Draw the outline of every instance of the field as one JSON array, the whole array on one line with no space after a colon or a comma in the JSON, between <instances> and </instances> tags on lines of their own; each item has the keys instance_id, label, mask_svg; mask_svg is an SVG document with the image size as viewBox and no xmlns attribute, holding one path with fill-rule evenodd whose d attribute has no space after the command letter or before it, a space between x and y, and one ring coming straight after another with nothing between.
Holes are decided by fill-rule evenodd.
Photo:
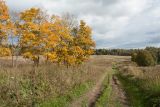
<instances>
[{"instance_id":1,"label":"field","mask_svg":"<svg viewBox=\"0 0 160 107\"><path fill-rule=\"evenodd\" d=\"M79 66L73 66L68 68L62 65L52 64L46 64L41 61L40 67L34 67L32 63L28 60L23 59L22 57L18 57L15 62L16 66L14 67L11 66L11 58L1 58L0 61L1 64L0 69L0 107L95 107L155 107L159 107L160 101L160 67L159 65L151 67L139 67L134 63L130 61L131 57L117 56L106 56L100 55L98 56L91 56L91 58L83 64Z\"/></svg>"}]
</instances>

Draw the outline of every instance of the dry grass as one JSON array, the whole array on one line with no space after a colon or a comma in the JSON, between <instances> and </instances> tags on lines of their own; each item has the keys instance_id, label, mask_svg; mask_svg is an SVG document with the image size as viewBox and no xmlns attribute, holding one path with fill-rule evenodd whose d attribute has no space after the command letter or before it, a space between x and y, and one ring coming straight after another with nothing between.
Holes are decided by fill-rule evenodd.
<instances>
[{"instance_id":1,"label":"dry grass","mask_svg":"<svg viewBox=\"0 0 160 107\"><path fill-rule=\"evenodd\" d=\"M143 80L144 82L144 84L142 84L146 87L144 88L149 88L149 87L151 88L156 87L158 88L159 86L159 92L160 90L160 67L159 65L150 67L138 67L135 63L131 62L127 64L126 63L122 64L119 64L119 68L122 70L120 70L123 74L124 75L131 75L134 77L132 78L137 78Z\"/></svg>"},{"instance_id":2,"label":"dry grass","mask_svg":"<svg viewBox=\"0 0 160 107\"><path fill-rule=\"evenodd\" d=\"M142 94L144 98L143 99L147 101L142 101L150 105L146 105L149 106L157 105L157 107L160 101L160 67L159 65L150 67L138 67L135 63L131 62L127 63L126 62L122 63L119 63L118 66L120 73L123 77L123 79L126 78L125 82L126 81L128 80L131 82L128 84L133 85L138 87L134 87L140 90L139 94ZM133 95L131 91L129 92ZM133 94L135 94L139 93L137 92L135 93Z\"/></svg>"},{"instance_id":3,"label":"dry grass","mask_svg":"<svg viewBox=\"0 0 160 107\"><path fill-rule=\"evenodd\" d=\"M111 64L115 58L111 58L110 56L92 56L89 61L80 66L67 68L64 66L60 66L53 64L46 65L42 63L38 68L34 68L31 63L31 62L27 60L27 61L20 57L17 61L17 67L11 67L11 62L10 58L6 59L7 58L2 58L0 61L1 62L0 71L0 106L9 107L13 107L19 106L19 107L40 105L44 103L49 100L58 98L61 96L67 96L68 98L69 100L73 100L72 96L68 96L69 93L78 87L84 84L91 84L95 84L102 75L106 72L106 68L107 66L111 66ZM92 86L88 85L88 88Z\"/></svg>"}]
</instances>

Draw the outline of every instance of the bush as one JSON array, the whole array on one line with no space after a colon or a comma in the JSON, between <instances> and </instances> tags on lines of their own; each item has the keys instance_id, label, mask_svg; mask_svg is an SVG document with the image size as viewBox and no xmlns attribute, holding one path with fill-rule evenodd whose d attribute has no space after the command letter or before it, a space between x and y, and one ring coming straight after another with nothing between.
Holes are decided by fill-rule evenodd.
<instances>
[{"instance_id":1,"label":"bush","mask_svg":"<svg viewBox=\"0 0 160 107\"><path fill-rule=\"evenodd\" d=\"M132 53L131 56L131 61L136 62L137 53Z\"/></svg>"},{"instance_id":2,"label":"bush","mask_svg":"<svg viewBox=\"0 0 160 107\"><path fill-rule=\"evenodd\" d=\"M152 66L156 64L156 62L153 57L151 53L149 51L145 50L142 50L138 52L136 56L135 61L139 66Z\"/></svg>"},{"instance_id":3,"label":"bush","mask_svg":"<svg viewBox=\"0 0 160 107\"><path fill-rule=\"evenodd\" d=\"M158 59L157 57L157 63L160 64L160 52L159 50L157 55Z\"/></svg>"}]
</instances>

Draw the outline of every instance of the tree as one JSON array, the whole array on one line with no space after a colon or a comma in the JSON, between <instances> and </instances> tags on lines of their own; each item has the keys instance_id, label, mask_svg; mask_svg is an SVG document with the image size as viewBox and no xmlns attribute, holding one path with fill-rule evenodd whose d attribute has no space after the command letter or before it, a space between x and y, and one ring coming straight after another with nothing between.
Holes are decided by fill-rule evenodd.
<instances>
[{"instance_id":1,"label":"tree","mask_svg":"<svg viewBox=\"0 0 160 107\"><path fill-rule=\"evenodd\" d=\"M137 53L133 52L131 55L131 61L136 62Z\"/></svg>"},{"instance_id":2,"label":"tree","mask_svg":"<svg viewBox=\"0 0 160 107\"><path fill-rule=\"evenodd\" d=\"M58 43L60 40L59 36L57 34L58 31L56 31L55 24L53 17L51 18L51 22L44 23L41 30L42 30L44 36L45 34L45 37L43 39L45 46L44 55L46 58L46 62L50 61L51 62L57 62L56 45L57 47Z\"/></svg>"},{"instance_id":3,"label":"tree","mask_svg":"<svg viewBox=\"0 0 160 107\"><path fill-rule=\"evenodd\" d=\"M60 64L64 64L68 66L69 65L73 63L75 59L73 57L71 53L69 48L72 46L73 38L70 33L70 31L69 26L68 28L66 24L65 26L63 19L61 19L61 18L57 16L53 16L54 21L53 25L55 34L59 37L59 42L56 47L55 49L57 54L57 62Z\"/></svg>"},{"instance_id":4,"label":"tree","mask_svg":"<svg viewBox=\"0 0 160 107\"><path fill-rule=\"evenodd\" d=\"M140 66L152 66L156 64L156 63L152 55L149 51L145 50L142 50L138 52L136 58L136 63Z\"/></svg>"},{"instance_id":5,"label":"tree","mask_svg":"<svg viewBox=\"0 0 160 107\"><path fill-rule=\"evenodd\" d=\"M9 43L10 48L11 52L12 60L12 68L14 65L14 58L16 48L15 50L16 46L17 48L16 44L17 34L17 29L16 25L18 20L18 14L15 12L10 12L12 13L10 18L9 27L8 33Z\"/></svg>"},{"instance_id":6,"label":"tree","mask_svg":"<svg viewBox=\"0 0 160 107\"><path fill-rule=\"evenodd\" d=\"M62 22L64 26L66 26L70 31L71 32L74 28L78 27L78 22L77 18L73 15L69 13L66 13L62 15L62 21L64 22Z\"/></svg>"},{"instance_id":7,"label":"tree","mask_svg":"<svg viewBox=\"0 0 160 107\"><path fill-rule=\"evenodd\" d=\"M36 8L32 8L30 9L20 13L20 17L21 21L20 22L20 26L22 33L22 34L20 37L20 44L22 51L23 56L26 58L28 58L34 61L35 65L38 65L39 63L40 55L43 55L47 57L47 59L51 60L55 59L55 53L51 50L53 50L52 47L56 47L55 46L57 39L57 37L55 33L54 31L53 33L53 26L48 20L48 15L44 14L46 13L41 10L42 9Z\"/></svg>"},{"instance_id":8,"label":"tree","mask_svg":"<svg viewBox=\"0 0 160 107\"><path fill-rule=\"evenodd\" d=\"M11 50L7 47L8 43L7 44L8 40L8 32L11 27L9 26L11 25L10 18L8 10L8 8L3 0L0 0L0 56L10 56L11 54Z\"/></svg>"},{"instance_id":9,"label":"tree","mask_svg":"<svg viewBox=\"0 0 160 107\"><path fill-rule=\"evenodd\" d=\"M86 24L82 19L80 22L79 29L77 30L77 34L75 38L74 39L74 44L77 49L79 52L76 53L79 53L75 55L76 57L77 63L80 63L86 60L87 58L88 60L88 57L94 53L94 50L93 50L95 46L95 43L92 39L92 32L91 28L87 25Z\"/></svg>"}]
</instances>

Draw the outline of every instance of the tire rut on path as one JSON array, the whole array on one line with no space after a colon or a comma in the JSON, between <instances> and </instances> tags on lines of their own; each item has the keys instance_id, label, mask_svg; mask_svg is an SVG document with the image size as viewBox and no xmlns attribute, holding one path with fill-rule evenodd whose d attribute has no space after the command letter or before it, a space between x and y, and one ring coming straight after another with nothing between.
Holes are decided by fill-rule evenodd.
<instances>
[{"instance_id":1,"label":"tire rut on path","mask_svg":"<svg viewBox=\"0 0 160 107\"><path fill-rule=\"evenodd\" d=\"M102 84L104 80L108 73L107 72L103 75L102 76L100 79L93 88L79 98L77 99L75 100L77 101L73 101L69 107L82 107L82 104L84 100L87 101L87 107L94 107L95 104L97 100L101 93L102 89L100 88L102 88ZM111 68L108 68L107 71L112 70Z\"/></svg>"},{"instance_id":2,"label":"tire rut on path","mask_svg":"<svg viewBox=\"0 0 160 107\"><path fill-rule=\"evenodd\" d=\"M112 84L111 82L112 88L111 96L109 102L109 106L107 107L130 107L128 101L128 99L127 99L125 91L122 89L122 85L118 79L114 74L112 78Z\"/></svg>"},{"instance_id":3,"label":"tire rut on path","mask_svg":"<svg viewBox=\"0 0 160 107\"><path fill-rule=\"evenodd\" d=\"M109 103L105 106L108 107L130 107L128 101L127 96L126 98L126 94L122 87L122 85L118 79L115 75L112 76L111 85L112 89L111 94L108 100L106 97L106 102L107 102ZM83 101L86 101L86 103L85 107L95 107L95 104L96 102L103 92L102 91L102 84L104 80L108 73L109 72L106 72L100 79L93 88L84 94L79 98L72 102L69 107L82 107ZM108 70L106 71L112 71L112 68L108 68Z\"/></svg>"}]
</instances>

